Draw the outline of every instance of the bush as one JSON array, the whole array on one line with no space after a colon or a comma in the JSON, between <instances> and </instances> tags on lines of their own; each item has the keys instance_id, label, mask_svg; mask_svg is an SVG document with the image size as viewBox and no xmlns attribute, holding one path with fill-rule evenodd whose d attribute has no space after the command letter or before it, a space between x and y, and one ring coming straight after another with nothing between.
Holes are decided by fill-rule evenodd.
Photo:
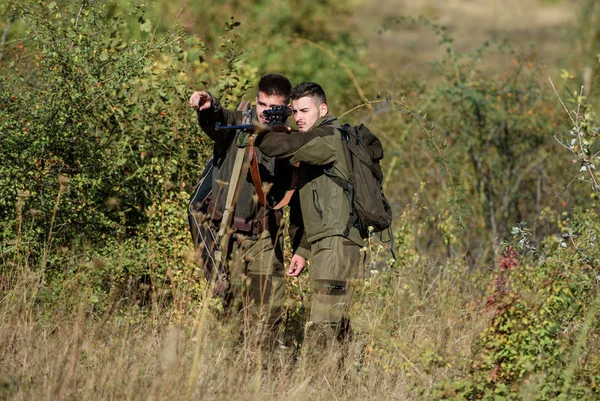
<instances>
[{"instance_id":1,"label":"bush","mask_svg":"<svg viewBox=\"0 0 600 401\"><path fill-rule=\"evenodd\" d=\"M191 38L187 40L176 30L154 35L151 23L144 16L145 7L142 3L117 13L114 8L94 2L78 6L71 3L32 1L13 3L10 9L20 24L0 66L0 127L1 135L0 196L0 222L4 226L2 258L11 266L22 261L23 254L50 278L55 274L58 283L64 278L60 248L83 253L91 246L96 254L110 254L116 242L130 241L136 247L159 238L189 237L184 204L212 150L200 134L195 115L187 105L193 80L213 83L228 104L243 96L256 77L255 69L244 69L244 58L237 52L233 21L227 25L222 41L228 52L213 55L214 69L207 73L206 48L201 41ZM153 264L138 258L142 266L125 274L138 277L148 275ZM164 259L156 269L154 278L166 279L167 264ZM177 255L187 252L192 242L181 239ZM174 255L168 246L164 255Z\"/></svg>"}]
</instances>

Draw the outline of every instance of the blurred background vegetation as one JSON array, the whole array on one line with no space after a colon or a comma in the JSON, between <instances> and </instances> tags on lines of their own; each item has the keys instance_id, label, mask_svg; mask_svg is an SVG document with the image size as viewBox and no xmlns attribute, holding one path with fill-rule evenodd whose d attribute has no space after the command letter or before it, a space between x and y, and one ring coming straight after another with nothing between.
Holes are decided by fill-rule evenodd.
<instances>
[{"instance_id":1,"label":"blurred background vegetation","mask_svg":"<svg viewBox=\"0 0 600 401\"><path fill-rule=\"evenodd\" d=\"M224 362L210 352L231 340L231 329L209 319L198 323L208 303L187 228L186 203L212 149L187 102L193 90L208 89L233 108L242 98L253 100L257 79L265 72L283 72L294 84L308 80L322 83L333 112L349 123L365 122L384 142L385 191L394 211L397 261L391 261L386 249L370 244L375 269L358 293L357 314L365 329L368 354L360 377L335 376L327 385L352 388L351 398L375 397L392 391L398 398L515 399L592 398L598 397L596 272L600 265L595 245L600 228L597 217L597 78L600 67L600 6L593 0L508 0L501 3L467 0L433 1L325 0L317 4L274 1L55 1L23 0L0 4L0 190L2 327L0 397L18 394L19 399L71 398L101 386L106 397L126 392L131 399L170 396L181 372L189 376L188 396L213 387L197 368L198 344L206 346L208 363L227 371L241 357L248 371L235 383L254 386L257 399L274 392L253 377L255 358L233 354ZM111 371L98 370L94 378L78 369L114 359L123 375L128 363L140 368L130 387L109 381L95 382ZM129 337L133 331L143 332L129 362L123 361L117 343L93 354L89 344L111 344L109 338ZM179 339L178 366L171 372L141 367L156 364L175 338ZM301 315L305 299L298 286L290 283L290 314ZM282 389L282 399L294 395L304 382L271 377ZM52 332L48 348L30 367L27 354L41 347L39 335ZM306 398L321 399L329 391L321 382ZM234 386L215 390L220 396L238 397ZM146 352L143 335L157 343L156 354ZM73 332L54 328L55 319L66 321ZM62 356L53 362L52 353L64 348ZM219 328L207 335L204 324ZM166 387L147 386L155 380ZM174 338L172 328L183 328Z\"/></svg>"}]
</instances>

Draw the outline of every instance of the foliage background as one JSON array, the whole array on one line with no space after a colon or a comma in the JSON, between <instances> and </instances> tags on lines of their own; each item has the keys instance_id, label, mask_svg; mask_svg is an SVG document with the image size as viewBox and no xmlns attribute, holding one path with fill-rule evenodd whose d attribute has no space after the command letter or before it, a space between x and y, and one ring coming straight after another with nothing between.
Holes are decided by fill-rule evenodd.
<instances>
[{"instance_id":1,"label":"foliage background","mask_svg":"<svg viewBox=\"0 0 600 401\"><path fill-rule=\"evenodd\" d=\"M27 0L0 4L0 145L1 298L0 397L21 399L108 398L190 398L211 393L215 398L240 397L240 388L251 388L243 397L328 399L331 392L350 398L447 399L594 399L598 398L598 257L596 79L600 65L599 6L593 1L509 1L500 6L481 1L325 1L315 5L264 1L77 2ZM220 321L197 266L187 226L186 203L211 149L186 101L193 90L208 89L233 108L241 98L253 99L257 79L268 70L284 73L295 83L310 79L323 84L333 111L348 123L364 122L385 141L385 191L394 208L397 262L378 244L366 244L374 262L366 282L356 284L357 362L342 373L334 368L272 361L262 374L263 357L250 339L235 347L236 326ZM303 322L305 278L289 283L288 322ZM185 376L186 392L178 391ZM233 365L242 373L230 375Z\"/></svg>"}]
</instances>

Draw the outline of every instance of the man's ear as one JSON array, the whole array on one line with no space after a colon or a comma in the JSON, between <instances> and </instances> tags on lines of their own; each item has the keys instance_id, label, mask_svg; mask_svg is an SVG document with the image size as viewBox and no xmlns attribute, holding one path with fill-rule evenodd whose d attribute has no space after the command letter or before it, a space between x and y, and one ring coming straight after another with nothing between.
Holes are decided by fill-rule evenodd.
<instances>
[{"instance_id":1,"label":"man's ear","mask_svg":"<svg viewBox=\"0 0 600 401\"><path fill-rule=\"evenodd\" d=\"M319 106L319 117L321 117L325 116L328 112L328 105L325 103L321 103Z\"/></svg>"}]
</instances>

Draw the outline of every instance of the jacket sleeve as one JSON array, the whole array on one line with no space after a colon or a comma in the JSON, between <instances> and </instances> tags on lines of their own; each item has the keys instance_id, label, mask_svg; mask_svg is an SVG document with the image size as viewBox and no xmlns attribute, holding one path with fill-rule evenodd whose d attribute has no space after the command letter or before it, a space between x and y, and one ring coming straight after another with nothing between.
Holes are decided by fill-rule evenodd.
<instances>
[{"instance_id":1,"label":"jacket sleeve","mask_svg":"<svg viewBox=\"0 0 600 401\"><path fill-rule=\"evenodd\" d=\"M308 243L306 234L304 228L298 192L296 191L289 204L290 208L289 217L289 226L288 231L291 241L293 253L303 257L303 258L308 259L310 255L310 244Z\"/></svg>"},{"instance_id":2,"label":"jacket sleeve","mask_svg":"<svg viewBox=\"0 0 600 401\"><path fill-rule=\"evenodd\" d=\"M337 138L335 134L335 128L325 126L316 128L307 132L296 132L290 133L272 132L268 132L260 136L255 143L262 152L272 157L283 158L290 157L290 163L302 162L315 165L324 165L336 161L336 149L335 142Z\"/></svg>"},{"instance_id":3,"label":"jacket sleeve","mask_svg":"<svg viewBox=\"0 0 600 401\"><path fill-rule=\"evenodd\" d=\"M223 125L238 125L242 120L242 113L238 111L229 110L222 107L218 99L211 94L212 102L211 108L201 111L197 111L199 124L204 132L217 144L221 146L226 146L232 142L236 132L235 130L216 130L215 127L217 121Z\"/></svg>"}]
</instances>

